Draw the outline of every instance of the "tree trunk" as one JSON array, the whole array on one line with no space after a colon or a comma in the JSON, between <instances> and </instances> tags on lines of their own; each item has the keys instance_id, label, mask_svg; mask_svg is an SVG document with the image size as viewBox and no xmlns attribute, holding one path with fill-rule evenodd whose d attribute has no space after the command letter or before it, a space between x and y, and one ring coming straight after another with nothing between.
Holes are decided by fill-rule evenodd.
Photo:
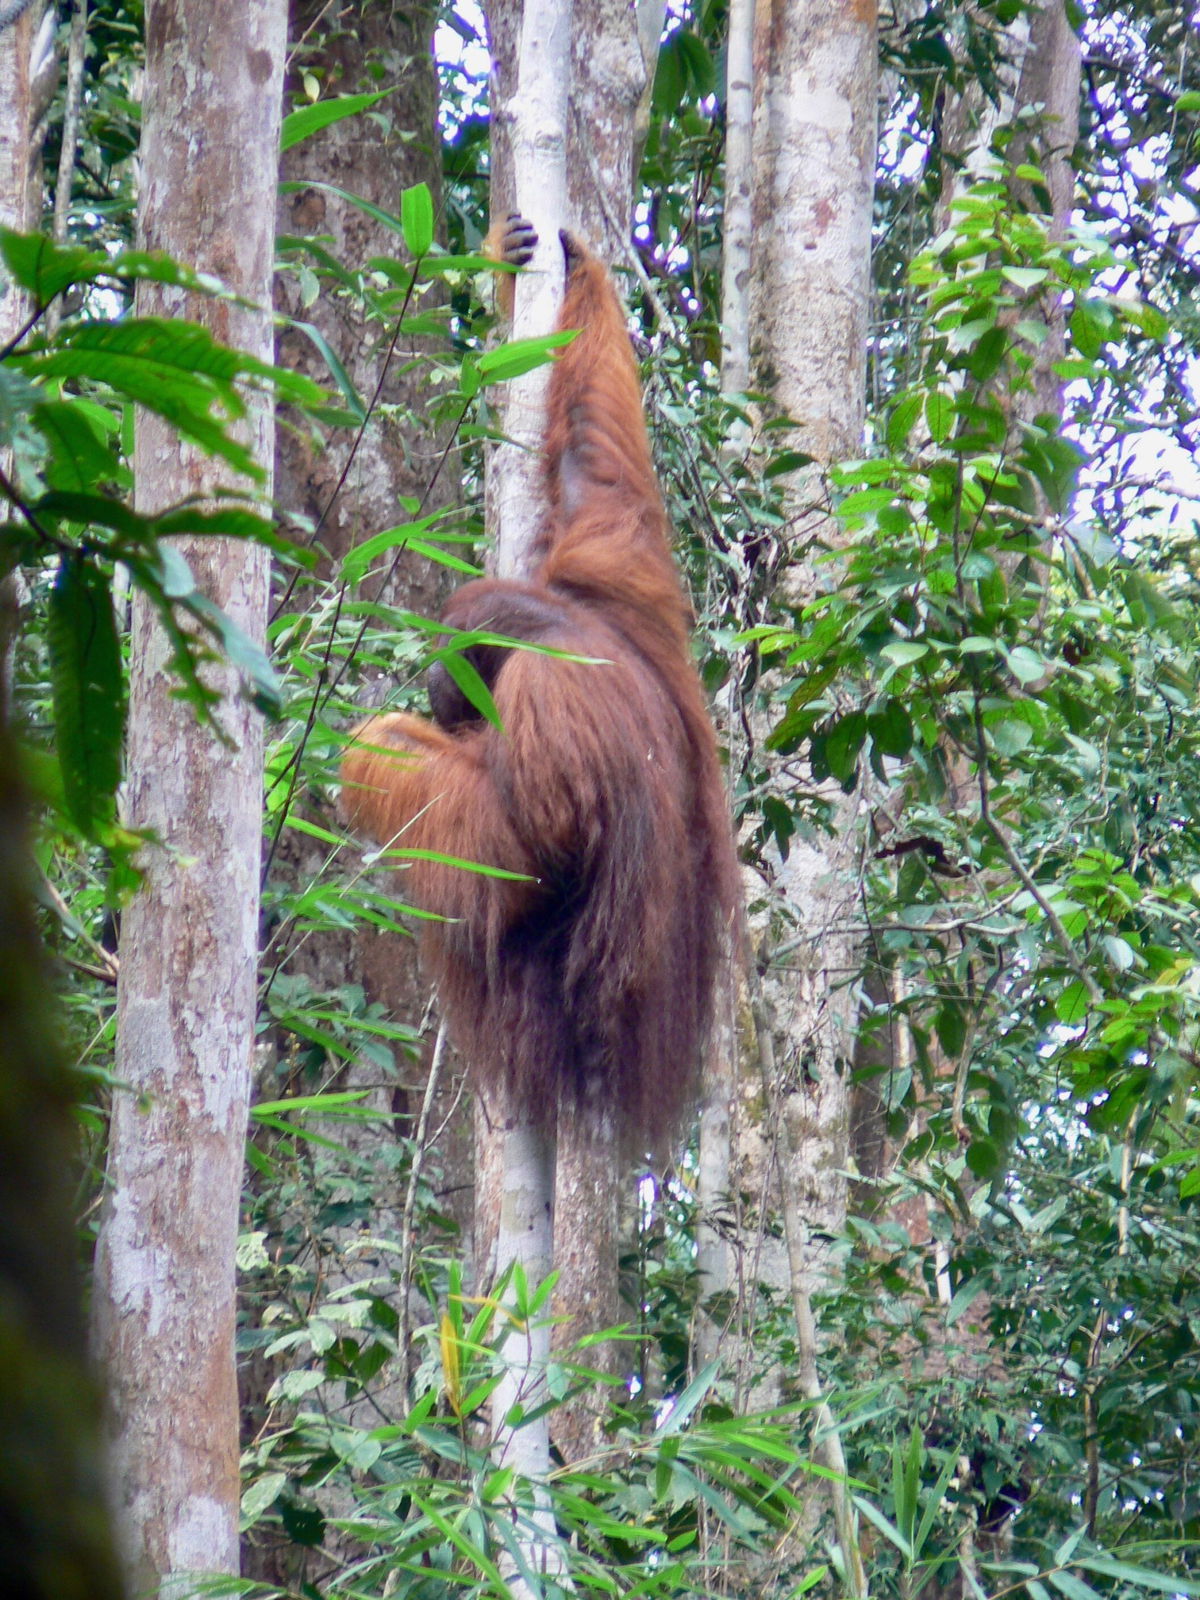
<instances>
[{"instance_id":1,"label":"tree trunk","mask_svg":"<svg viewBox=\"0 0 1200 1600\"><path fill-rule=\"evenodd\" d=\"M752 351L755 384L795 426L789 441L817 462L789 485L794 554L787 582L789 601L803 603L819 591L818 569L808 560L813 541L837 543L821 479L822 465L861 452L864 415L878 72L875 6L829 6L817 0L766 0L758 9L755 45L755 162ZM820 1392L809 1299L831 1272L828 1243L844 1225L851 1065L856 1017L855 991L849 983L859 960L850 926L855 917L862 799L833 788L826 793L833 823L830 837L798 840L774 876L775 924L758 1015L775 1089L765 1096L762 1083L747 1073L741 1110L751 1128L771 1108L773 1136L757 1147L776 1164L788 1239L764 1257L768 1278L796 1307L802 1346L802 1388L814 1400ZM839 1513L837 1532L852 1593L861 1577L851 1518ZM774 1175L742 1165L738 1186L758 1191L768 1208ZM823 1453L836 1471L837 1433L826 1433ZM770 959L781 944L789 949L786 959Z\"/></svg>"},{"instance_id":2,"label":"tree trunk","mask_svg":"<svg viewBox=\"0 0 1200 1600\"><path fill-rule=\"evenodd\" d=\"M572 19L565 169L570 190L563 198L556 227L567 223L619 268L629 260L636 158L649 101L664 6L655 0L633 7L615 0L580 7ZM584 1115L557 1118L553 1264L560 1274L553 1308L562 1321L554 1329L555 1350L567 1351L581 1336L615 1324L620 1318L618 1279L618 1158L612 1109L597 1099ZM493 51L493 142L497 189L493 210L510 209L500 197L515 192L510 172L519 169L522 147L511 108L520 102L513 92L518 80L514 7L506 0L488 13ZM554 1442L567 1461L582 1459L596 1447L604 1392L590 1388L554 1414ZM526 453L519 467L534 470L533 489L505 490L508 506L528 505L521 495L540 493L538 450ZM614 1372L620 1349L595 1347L587 1363ZM524 135L527 171L546 173L544 162ZM543 176L539 200L543 211L554 218ZM541 444L540 411L527 436Z\"/></svg>"},{"instance_id":3,"label":"tree trunk","mask_svg":"<svg viewBox=\"0 0 1200 1600\"><path fill-rule=\"evenodd\" d=\"M41 17L41 5L34 5L14 24L0 31L0 107L8 108L0 118L0 225L22 233L36 226L40 204L40 165L33 141L37 108L31 56ZM0 582L0 715L7 714L12 675L12 658L25 586L16 569ZM0 349L14 339L29 311L28 298L6 274L0 277ZM11 450L0 448L0 466L7 474L11 467Z\"/></svg>"},{"instance_id":4,"label":"tree trunk","mask_svg":"<svg viewBox=\"0 0 1200 1600\"><path fill-rule=\"evenodd\" d=\"M234 1352L234 1262L254 1027L261 834L261 727L229 668L212 668L209 681L225 694L219 712L224 742L172 697L165 639L144 602L136 602L133 623L127 821L157 835L144 854L144 882L124 918L118 1003L117 1066L107 1173L109 1190L97 1253L95 1311L97 1345L109 1375L113 1495L131 1589L142 1593L175 1573L238 1571L238 1414ZM215 274L251 304L202 299L160 286L139 286L139 313L200 319L222 340L270 360L273 227L286 14L283 0L252 7L152 0L147 15L140 242ZM178 547L203 589L252 640L264 639L268 585L267 552L247 542L180 540ZM154 512L187 496L219 494L225 479L212 461L180 443L158 419L140 417L135 460L139 509ZM273 420L268 404L252 396L247 435L257 461L271 468Z\"/></svg>"},{"instance_id":5,"label":"tree trunk","mask_svg":"<svg viewBox=\"0 0 1200 1600\"><path fill-rule=\"evenodd\" d=\"M497 27L514 49L507 86L494 68L492 87L492 127L500 127L510 163L504 185L521 214L534 223L540 237L527 273L517 282L511 338L547 335L555 327L563 290L564 262L557 231L567 223L566 160L571 0L525 0L519 16L500 3ZM478 1165L499 1175L499 1212L495 1224L495 1270L498 1278L520 1266L532 1291L547 1275L552 1264L555 1187L555 1102L552 1094L530 1111L512 1107L498 1090L491 1093L477 1127L491 1126L499 1136L499 1146L481 1152ZM501 578L527 574L532 545L545 513L541 465L549 369L543 366L506 387L502 427L508 443L500 444L488 462L488 522L496 540L494 567ZM542 1483L550 1467L549 1419L546 1414L511 1429L508 1418L515 1402L527 1413L544 1400L551 1334L543 1314L521 1320L520 1347L510 1335L507 1370L491 1401L496 1460L512 1462L535 1487L530 1531L523 1540L527 1560L534 1571L562 1572L562 1553L553 1546L554 1521ZM534 1593L522 1577L506 1574L518 1598ZM506 1302L515 1302L511 1285Z\"/></svg>"},{"instance_id":6,"label":"tree trunk","mask_svg":"<svg viewBox=\"0 0 1200 1600\"><path fill-rule=\"evenodd\" d=\"M796 425L792 442L818 462L790 486L795 555L787 583L794 602L817 592L817 575L806 556L813 540L837 540L837 527L828 514L820 478L821 465L862 449L872 202L876 139L877 50L874 7L829 7L814 0L777 0L759 9L755 54L755 252L751 322L756 383ZM857 799L830 793L835 822L828 840L798 841L775 877L779 911L795 937L791 956L766 974L765 993L775 1011L781 1098L792 1153L785 1182L797 1187L796 1210L810 1234L801 1252L810 1291L826 1274L825 1248L815 1240L835 1234L844 1219L850 1059L855 1018L850 978L858 959L847 929L853 914L858 856ZM786 1263L773 1263L783 1282Z\"/></svg>"}]
</instances>

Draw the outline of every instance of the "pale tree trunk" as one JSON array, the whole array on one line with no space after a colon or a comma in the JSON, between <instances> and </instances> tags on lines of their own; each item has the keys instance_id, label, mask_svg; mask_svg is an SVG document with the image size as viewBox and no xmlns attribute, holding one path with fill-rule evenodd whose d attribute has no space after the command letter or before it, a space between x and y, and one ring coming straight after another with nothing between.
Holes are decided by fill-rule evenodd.
<instances>
[{"instance_id":1,"label":"pale tree trunk","mask_svg":"<svg viewBox=\"0 0 1200 1600\"><path fill-rule=\"evenodd\" d=\"M779 411L795 420L793 443L822 464L859 453L862 443L876 118L877 61L874 10L868 6L826 6L815 0L776 0L759 8L755 53L755 250L751 320L756 381ZM835 1234L844 1219L849 1063L855 1024L854 992L847 985L858 964L851 934L859 852L856 798L833 794L835 830L827 840L796 841L774 882L790 952L769 965L764 989L777 1014L776 1051L792 1155L786 1181L796 1187L797 1212L811 1233ZM829 517L818 465L792 483L791 504L796 555L786 581L793 600L810 598L819 580L806 554L814 538L837 541L837 526ZM822 1281L828 1268L823 1247L807 1242L802 1250L809 1289Z\"/></svg>"},{"instance_id":2,"label":"pale tree trunk","mask_svg":"<svg viewBox=\"0 0 1200 1600\"><path fill-rule=\"evenodd\" d=\"M724 977L713 1052L706 1070L698 1139L696 1253L702 1302L718 1296L722 1314L715 1316L701 1303L694 1332L694 1361L699 1367L719 1355L725 1333L732 1329L731 1312L743 1309L741 1297L729 1298L735 1287L734 1257L730 1237L737 1212L731 1186L731 1163L738 1070L737 979L732 959ZM754 0L731 0L726 53L725 205L722 236L721 366L720 385L723 396L740 396L750 389L750 312L753 210ZM730 427L726 448L730 456L740 453L748 441L750 429L740 421Z\"/></svg>"},{"instance_id":3,"label":"pale tree trunk","mask_svg":"<svg viewBox=\"0 0 1200 1600\"><path fill-rule=\"evenodd\" d=\"M725 175L725 204L722 237L721 390L724 395L742 394L750 388L750 305L753 225L754 19L754 0L730 0L727 46Z\"/></svg>"},{"instance_id":4,"label":"pale tree trunk","mask_svg":"<svg viewBox=\"0 0 1200 1600\"><path fill-rule=\"evenodd\" d=\"M144 883L125 915L121 948L116 1069L105 1210L96 1258L95 1335L110 1381L112 1491L131 1589L170 1591L172 1575L238 1571L238 1411L234 1351L234 1260L254 1028L261 832L261 728L229 669L213 669L209 680L225 693L218 713L227 743L172 697L166 643L146 604L134 609L126 818L131 826L153 829L160 842L144 852ZM216 274L251 304L202 299L160 286L139 285L138 312L202 320L221 339L267 360L272 354L270 293L286 5L196 7L185 0L153 0L147 9L140 242ZM264 638L268 585L267 552L247 542L184 540L178 544L203 590L255 641ZM135 461L139 508L152 512L187 496L219 493L226 479L213 462L181 444L158 419L141 417ZM267 402L254 398L246 437L263 469L271 467L273 419Z\"/></svg>"},{"instance_id":5,"label":"pale tree trunk","mask_svg":"<svg viewBox=\"0 0 1200 1600\"><path fill-rule=\"evenodd\" d=\"M518 25L512 12L495 20L515 46L516 71L506 86L493 76L492 127L500 126L511 163L506 186L514 208L535 225L539 240L527 273L517 281L510 338L540 337L554 330L563 293L564 263L558 232L567 222L566 158L572 0L525 0ZM490 1129L478 1165L498 1176L499 1204L495 1238L495 1277L520 1267L531 1291L548 1277L553 1259L555 1108L552 1095L536 1106L514 1107L497 1089L487 1094L479 1125ZM533 1484L533 1510L521 1543L533 1571L562 1573L562 1556L554 1545L554 1520L543 1485L550 1466L549 1416L512 1427L509 1420L515 1406L525 1413L545 1399L550 1332L544 1307L539 1315L522 1319L505 1345L506 1368L491 1400L495 1456ZM544 366L506 386L502 427L509 443L499 445L488 464L488 519L496 540L494 566L502 578L527 575L531 548L544 516L541 463L549 369ZM512 1575L509 1583L517 1597L536 1593L523 1577ZM479 1185L478 1195L494 1198L496 1189ZM484 1233L477 1225L477 1249ZM514 1304L512 1285L505 1299Z\"/></svg>"},{"instance_id":6,"label":"pale tree trunk","mask_svg":"<svg viewBox=\"0 0 1200 1600\"><path fill-rule=\"evenodd\" d=\"M1075 173L1072 156L1079 137L1081 78L1081 51L1079 39L1069 23L1063 0L1043 0L1031 16L1029 45L1022 58L1016 101L1019 107L1042 106L1042 115L1031 129L1024 130L1009 153L1014 162L1032 160L1045 174L1051 206L1051 237L1062 240L1070 223L1075 191ZM1049 336L1037 352L1032 393L1016 396L1016 417L1029 422L1039 413L1061 416L1063 404L1063 381L1053 368L1065 356L1066 306L1060 295L1053 303L1043 305Z\"/></svg>"},{"instance_id":7,"label":"pale tree trunk","mask_svg":"<svg viewBox=\"0 0 1200 1600\"><path fill-rule=\"evenodd\" d=\"M33 142L37 108L34 53L43 7L35 4L13 25L0 31L0 225L23 233L37 225L41 197L40 166ZM16 571L0 582L0 713L7 713L12 674L12 658L25 586ZM29 299L5 273L0 276L0 350L7 346L18 334L30 310ZM11 451L0 448L0 469L8 476L11 471Z\"/></svg>"},{"instance_id":8,"label":"pale tree trunk","mask_svg":"<svg viewBox=\"0 0 1200 1600\"><path fill-rule=\"evenodd\" d=\"M825 4L820 0L764 0L758 7L755 44L754 217L751 322L755 383L796 426L789 441L818 462L789 486L794 558L786 581L793 603L818 593L818 571L806 557L812 540L837 543L821 479L822 464L860 453L863 433L878 70L874 5ZM760 1165L738 1174L742 1187L756 1187L765 1207L773 1205L766 1157L775 1165L788 1237L785 1246L763 1252L766 1277L789 1295L796 1310L801 1386L811 1399L820 1395L819 1363L809 1299L832 1271L826 1240L836 1236L845 1221L851 1061L856 1020L856 898L860 856L860 795L845 797L835 788L828 795L834 816L831 836L796 841L774 876L776 911L765 960L759 1028L771 1061L773 1136L747 1143ZM861 1593L862 1576L852 1521L842 1507L837 1519L848 1593ZM754 1141L749 1101L763 1105L762 1085L747 1074L745 1112ZM838 1435L826 1431L821 1448L829 1465L840 1471Z\"/></svg>"},{"instance_id":9,"label":"pale tree trunk","mask_svg":"<svg viewBox=\"0 0 1200 1600\"><path fill-rule=\"evenodd\" d=\"M636 164L644 136L665 4L660 0L643 0L635 7L618 0L604 0L578 9L569 21L570 54L565 171L568 188L548 224L562 267L556 229L569 224L601 255L619 268L634 261L630 241ZM557 1123L553 1223L553 1264L559 1275L553 1310L563 1320L554 1331L555 1350L567 1350L582 1336L618 1322L618 1210L620 1167L613 1110L598 1093L585 1108L561 1108ZM521 146L516 118L505 113L493 121L494 213L515 209L530 216L545 244L544 225L520 203L522 160L528 161L543 211L549 211L549 196L535 179L546 159L541 147ZM518 51L518 6L507 0L489 9L496 107L516 107L524 98ZM555 1444L567 1461L580 1460L597 1447L605 1390L589 1390L556 1411L553 1421ZM533 473L532 488L506 490L505 511L531 504L520 495L539 492L540 452L535 448L520 465ZM588 1353L588 1365L614 1372L620 1349L597 1347ZM502 545L497 564L502 572L521 571L521 563L504 564L509 522L502 522ZM494 1169L495 1161L481 1140L480 1173ZM541 414L530 413L532 439L541 444ZM501 450L494 466L507 471ZM490 1189L486 1179L479 1192L485 1201Z\"/></svg>"},{"instance_id":10,"label":"pale tree trunk","mask_svg":"<svg viewBox=\"0 0 1200 1600\"><path fill-rule=\"evenodd\" d=\"M4 108L0 121L0 226L25 232L36 226L41 187L33 181L34 164L33 133L35 113L32 52L43 7L35 4L14 24L0 31L0 107ZM23 295L5 274L0 284L0 344L7 344L17 332L27 311Z\"/></svg>"}]
</instances>

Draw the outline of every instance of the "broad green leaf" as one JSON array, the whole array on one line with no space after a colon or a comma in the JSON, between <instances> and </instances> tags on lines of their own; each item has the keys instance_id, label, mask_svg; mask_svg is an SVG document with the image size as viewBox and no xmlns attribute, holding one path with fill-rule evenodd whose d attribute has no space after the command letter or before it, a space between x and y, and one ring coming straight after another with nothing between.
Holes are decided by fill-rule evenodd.
<instances>
[{"instance_id":1,"label":"broad green leaf","mask_svg":"<svg viewBox=\"0 0 1200 1600\"><path fill-rule=\"evenodd\" d=\"M413 535L428 530L437 519L437 513L384 530L359 544L347 553L342 562L342 576L348 583L356 583L361 579L379 557L393 550L403 549L409 545Z\"/></svg>"},{"instance_id":2,"label":"broad green leaf","mask_svg":"<svg viewBox=\"0 0 1200 1600\"><path fill-rule=\"evenodd\" d=\"M343 119L370 108L391 93L391 88L380 91L336 97L304 106L290 113L283 119L280 142L280 152L286 151L310 136Z\"/></svg>"},{"instance_id":3,"label":"broad green leaf","mask_svg":"<svg viewBox=\"0 0 1200 1600\"><path fill-rule=\"evenodd\" d=\"M897 666L909 665L929 654L930 647L923 642L898 640L890 642L882 648L881 655Z\"/></svg>"},{"instance_id":4,"label":"broad green leaf","mask_svg":"<svg viewBox=\"0 0 1200 1600\"><path fill-rule=\"evenodd\" d=\"M1002 275L1007 281L1024 290L1032 289L1047 281L1050 275L1048 269L1038 267L1006 266L1001 267Z\"/></svg>"},{"instance_id":5,"label":"broad green leaf","mask_svg":"<svg viewBox=\"0 0 1200 1600\"><path fill-rule=\"evenodd\" d=\"M1200 1582L1187 1579L1175 1573L1157 1571L1105 1556L1077 1556L1075 1564L1084 1570L1141 1588L1161 1593L1200 1596Z\"/></svg>"},{"instance_id":6,"label":"broad green leaf","mask_svg":"<svg viewBox=\"0 0 1200 1600\"><path fill-rule=\"evenodd\" d=\"M432 245L434 233L434 215L432 199L427 184L419 183L404 190L401 199L401 215L403 232L406 246L411 255L418 258L425 256Z\"/></svg>"},{"instance_id":7,"label":"broad green leaf","mask_svg":"<svg viewBox=\"0 0 1200 1600\"><path fill-rule=\"evenodd\" d=\"M1068 985L1056 999L1054 1009L1059 1021L1068 1026L1078 1026L1086 1021L1089 1012L1090 998L1088 988L1082 979L1076 979Z\"/></svg>"},{"instance_id":8,"label":"broad green leaf","mask_svg":"<svg viewBox=\"0 0 1200 1600\"><path fill-rule=\"evenodd\" d=\"M1047 663L1034 651L1026 646L1019 646L1005 653L1009 669L1022 685L1033 683L1043 676L1047 669Z\"/></svg>"},{"instance_id":9,"label":"broad green leaf","mask_svg":"<svg viewBox=\"0 0 1200 1600\"><path fill-rule=\"evenodd\" d=\"M226 613L206 596L196 592L187 601L189 609L202 619L218 639L225 655L245 680L253 704L267 716L277 717L282 709L282 693L280 683L264 651L239 628Z\"/></svg>"},{"instance_id":10,"label":"broad green leaf","mask_svg":"<svg viewBox=\"0 0 1200 1600\"><path fill-rule=\"evenodd\" d=\"M80 245L55 243L44 233L24 234L0 227L0 253L14 280L31 293L37 304L43 306L68 287L106 279L121 282L152 281L210 294L228 294L220 280L211 274L199 272L162 253L128 250L112 255Z\"/></svg>"},{"instance_id":11,"label":"broad green leaf","mask_svg":"<svg viewBox=\"0 0 1200 1600\"><path fill-rule=\"evenodd\" d=\"M897 403L887 423L887 438L888 448L895 453L902 451L907 445L909 437L922 409L922 398L920 394L914 393L902 397Z\"/></svg>"},{"instance_id":12,"label":"broad green leaf","mask_svg":"<svg viewBox=\"0 0 1200 1600\"><path fill-rule=\"evenodd\" d=\"M115 792L120 779L124 721L124 694L119 643L108 575L81 555L73 554L62 559L50 597L48 628L56 741L66 802L73 819L85 836L94 837L100 824L111 820L115 812Z\"/></svg>"},{"instance_id":13,"label":"broad green leaf","mask_svg":"<svg viewBox=\"0 0 1200 1600\"><path fill-rule=\"evenodd\" d=\"M570 344L576 336L578 330L564 330L550 335L512 341L485 352L479 358L477 366L482 382L489 384L511 380L547 363L555 350Z\"/></svg>"},{"instance_id":14,"label":"broad green leaf","mask_svg":"<svg viewBox=\"0 0 1200 1600\"><path fill-rule=\"evenodd\" d=\"M931 438L934 443L943 443L953 430L955 417L955 404L951 397L939 390L933 390L926 396L925 407L925 415Z\"/></svg>"},{"instance_id":15,"label":"broad green leaf","mask_svg":"<svg viewBox=\"0 0 1200 1600\"><path fill-rule=\"evenodd\" d=\"M113 485L128 486L130 473L119 464L115 451L86 404L76 400L47 400L34 406L30 419L45 439L49 453L45 474L46 483L53 489L88 492Z\"/></svg>"},{"instance_id":16,"label":"broad green leaf","mask_svg":"<svg viewBox=\"0 0 1200 1600\"><path fill-rule=\"evenodd\" d=\"M265 1474L250 1484L242 1496L241 1503L242 1528L249 1529L275 1501L288 1482L287 1473L279 1471Z\"/></svg>"},{"instance_id":17,"label":"broad green leaf","mask_svg":"<svg viewBox=\"0 0 1200 1600\"><path fill-rule=\"evenodd\" d=\"M977 382L986 383L995 375L1002 365L1008 349L1009 337L1007 329L1002 327L993 327L983 333L968 356L968 369Z\"/></svg>"}]
</instances>

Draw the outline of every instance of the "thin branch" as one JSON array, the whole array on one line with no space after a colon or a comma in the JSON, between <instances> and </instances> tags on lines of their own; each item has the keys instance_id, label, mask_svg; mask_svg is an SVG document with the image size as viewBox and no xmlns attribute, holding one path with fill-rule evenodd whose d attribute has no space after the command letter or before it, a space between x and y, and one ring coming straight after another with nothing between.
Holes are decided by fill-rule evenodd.
<instances>
[{"instance_id":1,"label":"thin branch","mask_svg":"<svg viewBox=\"0 0 1200 1600\"><path fill-rule=\"evenodd\" d=\"M446 1026L443 1020L439 1025L432 1054L423 1098L414 1135L410 1169L401 1222L400 1291L400 1325L398 1337L400 1372L399 1378L401 1395L407 1398L409 1381L409 1347L411 1335L410 1284L413 1249L413 1222L416 1198L426 1148L429 1122L439 1082L446 1043Z\"/></svg>"}]
</instances>

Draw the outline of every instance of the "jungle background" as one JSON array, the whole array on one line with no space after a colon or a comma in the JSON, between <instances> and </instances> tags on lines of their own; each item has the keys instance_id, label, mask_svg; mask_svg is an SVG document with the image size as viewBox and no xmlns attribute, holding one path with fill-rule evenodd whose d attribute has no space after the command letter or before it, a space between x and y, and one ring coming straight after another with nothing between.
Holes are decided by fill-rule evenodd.
<instances>
[{"instance_id":1,"label":"jungle background","mask_svg":"<svg viewBox=\"0 0 1200 1600\"><path fill-rule=\"evenodd\" d=\"M621 1171L560 1133L555 1285L522 1285L516 1312L490 1293L497 1200L487 1121L419 978L402 884L337 821L338 752L364 706L421 707L440 601L487 558L483 487L504 381L546 355L497 344L481 238L505 199L503 106L514 91L521 8L299 1L287 18L270 323L261 349L240 321L254 295L206 254L227 196L203 149L213 83L183 83L173 121L196 137L172 189L142 114L187 7L83 0L46 17L38 4L0 33L3 300L0 304L0 547L5 565L4 944L8 969L0 1194L29 1314L3 1323L16 1451L0 1483L64 1563L78 1533L83 1588L39 1577L29 1593L112 1594L77 1439L86 1428L73 1271L90 1284L120 1467L115 1516L129 1585L224 1569L224 1592L332 1597L453 1594L1096 1596L1198 1593L1200 1402L1200 872L1196 573L1200 16L1179 5L956 0L884 10L793 1L576 7L571 86L571 206L613 265L628 305L660 476L697 612L696 653L720 733L747 886L747 971L731 980L698 1129L668 1171ZM531 1319L554 1317L554 1354L540 1403L556 1452L545 1483L559 1565L530 1571L526 1524L538 1495L490 1449L489 1399ZM172 1389L227 1339L237 1346L240 1476L224 1494L237 1545L154 1543L133 1489L151 1484L165 1526L196 1490L187 1444L231 1428L220 1383ZM136 809L146 773L228 770L265 743L200 832L180 838ZM121 1200L152 1173L161 1230L136 1329L117 1325ZM223 1095L249 1108L249 1141L233 1126L237 1282L203 1223L222 1181L202 1122ZM138 1076L139 1004L178 984L175 1024L196 1047L171 1089ZM238 838L262 887L243 1011L220 964L257 893L220 878ZM148 493L139 406L193 475L168 494ZM155 205L182 230L154 235Z\"/></svg>"}]
</instances>

